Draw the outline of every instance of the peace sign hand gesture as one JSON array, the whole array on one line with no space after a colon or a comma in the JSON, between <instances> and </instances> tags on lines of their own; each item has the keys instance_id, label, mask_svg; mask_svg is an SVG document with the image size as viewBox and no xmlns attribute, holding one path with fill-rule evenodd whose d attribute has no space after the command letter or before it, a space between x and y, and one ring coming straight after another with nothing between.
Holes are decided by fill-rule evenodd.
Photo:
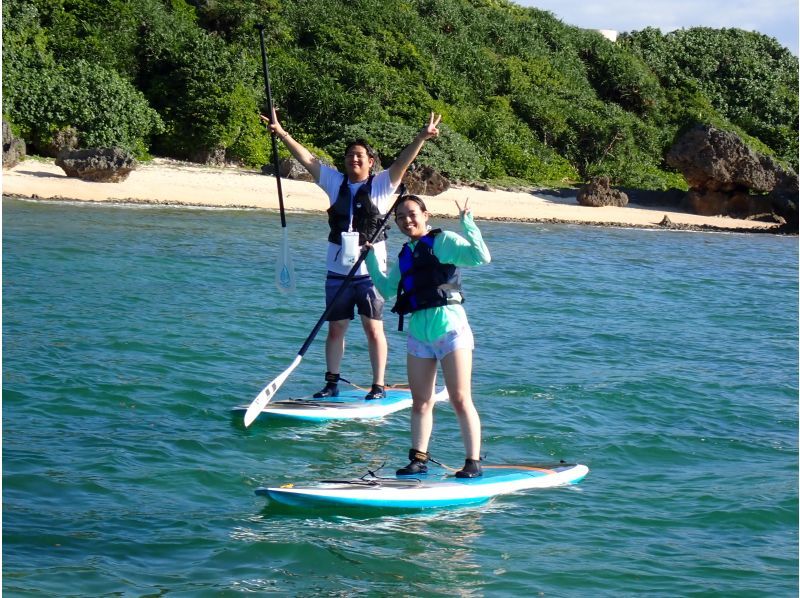
<instances>
[{"instance_id":1,"label":"peace sign hand gesture","mask_svg":"<svg viewBox=\"0 0 800 598\"><path fill-rule=\"evenodd\" d=\"M433 112L431 112L429 123L424 127L420 133L422 137L426 140L438 136L440 132L437 127L440 122L442 118L442 114L437 115Z\"/></svg>"},{"instance_id":2,"label":"peace sign hand gesture","mask_svg":"<svg viewBox=\"0 0 800 598\"><path fill-rule=\"evenodd\" d=\"M465 200L463 208L461 206L458 201L459 200L454 200L459 211L459 216L462 220L467 215L471 214L471 210L468 206L469 198L468 196Z\"/></svg>"}]
</instances>

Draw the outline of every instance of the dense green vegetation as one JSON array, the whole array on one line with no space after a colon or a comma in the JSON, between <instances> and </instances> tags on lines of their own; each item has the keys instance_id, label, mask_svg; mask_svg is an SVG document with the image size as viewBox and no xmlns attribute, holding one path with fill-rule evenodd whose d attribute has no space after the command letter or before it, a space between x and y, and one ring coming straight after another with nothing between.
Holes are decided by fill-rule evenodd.
<instances>
[{"instance_id":1,"label":"dense green vegetation","mask_svg":"<svg viewBox=\"0 0 800 598\"><path fill-rule=\"evenodd\" d=\"M387 165L433 111L444 114L441 139L427 145L418 160L459 179L518 180L534 184L568 184L604 173L616 184L657 189L681 184L682 178L664 166L663 158L678 132L699 121L738 132L754 147L797 169L798 137L798 59L771 38L739 30L698 28L663 34L653 28L629 34L612 44L598 33L567 26L548 13L498 0L8 0L3 3L3 113L34 151L48 154L56 137L72 132L82 147L120 144L142 157L152 154L205 162L225 160L255 166L268 162L269 140L257 117L265 102L256 23L265 23L274 98L285 127L320 156L337 159L346 140L360 135L373 143Z\"/></svg>"}]
</instances>

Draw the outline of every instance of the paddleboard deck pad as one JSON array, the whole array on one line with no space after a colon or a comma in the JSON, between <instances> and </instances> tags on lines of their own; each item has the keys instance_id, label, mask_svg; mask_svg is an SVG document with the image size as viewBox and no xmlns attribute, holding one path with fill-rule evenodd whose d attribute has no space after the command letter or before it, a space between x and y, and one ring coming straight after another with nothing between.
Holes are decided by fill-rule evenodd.
<instances>
[{"instance_id":1,"label":"paddleboard deck pad","mask_svg":"<svg viewBox=\"0 0 800 598\"><path fill-rule=\"evenodd\" d=\"M320 422L332 420L367 419L380 418L392 413L408 408L412 405L411 391L406 387L387 387L385 399L364 400L368 390L358 388L342 389L337 397L318 399L311 397L292 398L269 402L256 419L278 418L291 420ZM440 389L433 398L437 401L449 400L446 389ZM244 405L231 409L234 416L244 416L248 406Z\"/></svg>"},{"instance_id":2,"label":"paddleboard deck pad","mask_svg":"<svg viewBox=\"0 0 800 598\"><path fill-rule=\"evenodd\" d=\"M281 504L299 507L333 507L418 509L475 505L487 502L496 496L529 489L554 487L578 483L586 476L589 470L585 465L560 463L548 465L484 465L482 477L467 479L456 478L454 473L430 473L416 477L377 477L372 471L361 478L346 480L325 480L306 486L288 484L280 487L262 487L255 490L256 494Z\"/></svg>"}]
</instances>

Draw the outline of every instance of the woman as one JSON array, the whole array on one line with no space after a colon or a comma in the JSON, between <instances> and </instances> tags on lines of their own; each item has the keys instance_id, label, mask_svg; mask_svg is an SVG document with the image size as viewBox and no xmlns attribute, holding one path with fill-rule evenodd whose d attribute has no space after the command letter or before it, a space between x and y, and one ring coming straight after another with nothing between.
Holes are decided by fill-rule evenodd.
<instances>
[{"instance_id":1,"label":"woman","mask_svg":"<svg viewBox=\"0 0 800 598\"><path fill-rule=\"evenodd\" d=\"M381 294L387 299L396 295L397 302L392 311L399 313L401 331L404 316L408 314L407 367L413 402L411 421L412 448L409 452L410 463L397 471L397 475L418 475L427 473L428 445L433 425L434 389L438 361L441 365L450 399L458 418L466 454L465 466L456 473L456 477L469 478L481 476L480 457L480 419L472 401L471 390L472 355L474 340L462 303L459 267L486 264L492 259L465 201L463 209L456 201L464 236L448 231L434 230L428 225L429 215L423 202L418 196L410 195L403 198L395 210L397 228L409 238L387 276L383 273L373 252L369 252L365 261L372 279Z\"/></svg>"}]
</instances>

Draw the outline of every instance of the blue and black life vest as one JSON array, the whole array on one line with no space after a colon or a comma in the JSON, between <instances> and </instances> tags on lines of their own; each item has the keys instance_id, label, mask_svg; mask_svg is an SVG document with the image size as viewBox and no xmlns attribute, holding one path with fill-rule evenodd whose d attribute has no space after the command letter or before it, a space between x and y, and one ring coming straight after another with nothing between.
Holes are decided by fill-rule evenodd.
<instances>
[{"instance_id":1,"label":"blue and black life vest","mask_svg":"<svg viewBox=\"0 0 800 598\"><path fill-rule=\"evenodd\" d=\"M341 246L341 233L350 230L351 207L352 205L352 230L359 232L359 244L363 245L370 239L380 225L382 215L370 198L372 181L375 175L371 175L368 179L357 191L352 198L346 175L340 187L336 202L327 210L330 230L328 241ZM386 240L387 236L385 229L375 240L375 242Z\"/></svg>"},{"instance_id":2,"label":"blue and black life vest","mask_svg":"<svg viewBox=\"0 0 800 598\"><path fill-rule=\"evenodd\" d=\"M401 276L397 292L397 301L391 311L400 314L399 330L403 330L403 315L428 308L463 303L460 269L453 264L442 264L434 254L433 249L435 237L442 232L441 229L434 229L419 239L413 249L406 243L401 250L399 256L399 265Z\"/></svg>"}]
</instances>

